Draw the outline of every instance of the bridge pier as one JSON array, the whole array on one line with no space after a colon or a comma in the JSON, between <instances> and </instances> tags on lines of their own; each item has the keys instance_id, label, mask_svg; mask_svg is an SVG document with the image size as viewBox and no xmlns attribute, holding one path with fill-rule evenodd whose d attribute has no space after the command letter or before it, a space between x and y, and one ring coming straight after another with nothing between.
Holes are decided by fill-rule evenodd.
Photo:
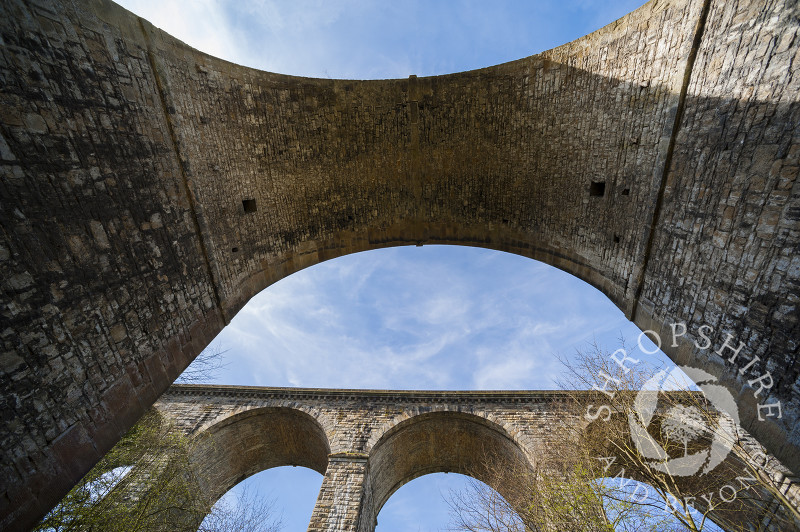
<instances>
[{"instance_id":1,"label":"bridge pier","mask_svg":"<svg viewBox=\"0 0 800 532\"><path fill-rule=\"evenodd\" d=\"M330 455L328 466L312 516L308 532L330 532L335 531L372 532L376 525L368 489L368 474L367 455L362 453L341 453Z\"/></svg>"}]
</instances>

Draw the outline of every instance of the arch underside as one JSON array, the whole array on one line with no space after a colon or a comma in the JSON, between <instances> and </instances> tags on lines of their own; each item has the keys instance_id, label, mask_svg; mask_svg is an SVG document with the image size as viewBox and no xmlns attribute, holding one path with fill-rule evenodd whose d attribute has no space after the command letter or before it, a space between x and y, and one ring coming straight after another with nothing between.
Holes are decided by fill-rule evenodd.
<instances>
[{"instance_id":1,"label":"arch underside","mask_svg":"<svg viewBox=\"0 0 800 532\"><path fill-rule=\"evenodd\" d=\"M405 484L423 475L440 472L447 473L452 472L467 475L488 484L492 484L493 476L492 465L520 472L528 470L532 465L522 448L499 426L479 416L454 412L434 412L426 414L420 414L402 422L385 433L370 452L368 466L372 508L368 508L376 517L390 496ZM498 490L503 494L503 486L498 486Z\"/></svg>"},{"instance_id":2,"label":"arch underside","mask_svg":"<svg viewBox=\"0 0 800 532\"><path fill-rule=\"evenodd\" d=\"M329 442L321 425L314 417L300 410L284 407L258 407L227 414L205 425L200 417L187 416L187 410L172 409L167 405L161 404L154 408L156 412L166 414L172 425L172 429L184 435L188 443L186 457L173 455L169 450L159 458L166 463L176 460L168 469L177 468L185 478L189 490L195 492L202 505L178 505L160 510L170 514L174 525L186 530L196 530L214 504L233 487L254 474L276 467L287 466L306 467L324 475L328 466ZM154 496L150 497L154 505L161 504L160 497L164 488L158 485ZM174 500L170 499L168 504L174 505ZM146 483L142 489L148 490Z\"/></svg>"},{"instance_id":3,"label":"arch underside","mask_svg":"<svg viewBox=\"0 0 800 532\"><path fill-rule=\"evenodd\" d=\"M196 51L107 0L77 3L33 1L0 5L3 68L0 215L0 276L2 280L2 411L9 414L0 436L0 526L23 530L52 506L130 426L256 292L299 269L344 254L392 245L444 243L474 245L518 253L556 266L596 286L641 327L669 337L671 322L686 322L688 335L665 351L674 360L708 370L740 398L743 426L793 471L800 470L797 301L800 282L797 177L800 78L794 72L800 39L795 38L798 3L697 0L653 2L595 33L539 55L480 70L437 77L371 81L311 79L272 74L234 65ZM768 397L754 398L739 367L692 345L700 325L712 325L714 348L729 334L745 343L740 360L760 359L753 372L771 370L774 383ZM781 418L758 419L758 403L782 403Z\"/></svg>"},{"instance_id":4,"label":"arch underside","mask_svg":"<svg viewBox=\"0 0 800 532\"><path fill-rule=\"evenodd\" d=\"M307 467L324 475L327 468L330 447L324 431L317 421L306 413L288 408L259 408L236 414L217 423L195 436L199 440L192 452L191 461L202 483L202 488L211 501L215 501L241 481L257 473L274 467L289 466Z\"/></svg>"}]
</instances>

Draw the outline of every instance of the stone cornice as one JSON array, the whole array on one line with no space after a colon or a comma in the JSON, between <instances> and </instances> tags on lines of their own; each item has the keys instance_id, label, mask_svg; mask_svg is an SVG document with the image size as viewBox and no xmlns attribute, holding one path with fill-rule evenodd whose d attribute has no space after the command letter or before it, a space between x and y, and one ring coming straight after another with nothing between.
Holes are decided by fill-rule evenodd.
<instances>
[{"instance_id":1,"label":"stone cornice","mask_svg":"<svg viewBox=\"0 0 800 532\"><path fill-rule=\"evenodd\" d=\"M534 390L492 391L474 390L457 391L423 390L391 390L270 387L219 385L176 384L171 386L161 397L161 401L178 396L205 396L237 398L292 399L336 399L425 402L430 404L462 402L527 402L532 403L564 401L577 393L584 396L597 395L592 391Z\"/></svg>"}]
</instances>

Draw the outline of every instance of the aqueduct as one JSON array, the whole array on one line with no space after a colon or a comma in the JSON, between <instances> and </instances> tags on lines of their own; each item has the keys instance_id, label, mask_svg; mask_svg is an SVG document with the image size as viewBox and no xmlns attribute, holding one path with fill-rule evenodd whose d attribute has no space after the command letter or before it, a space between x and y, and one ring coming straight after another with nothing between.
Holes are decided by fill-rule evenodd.
<instances>
[{"instance_id":1,"label":"aqueduct","mask_svg":"<svg viewBox=\"0 0 800 532\"><path fill-rule=\"evenodd\" d=\"M306 266L349 253L394 245L461 244L509 251L554 265L598 287L642 329L669 338L671 323L686 323L686 334L662 347L673 360L712 372L738 398L743 426L796 474L800 471L800 411L798 301L800 281L799 95L800 5L796 0L654 0L624 18L581 39L528 58L475 71L435 77L369 81L300 78L242 68L194 50L108 0L9 0L0 4L0 229L2 415L0 481L0 528L24 531L44 513L107 451L250 298L266 286Z\"/></svg>"}]
</instances>

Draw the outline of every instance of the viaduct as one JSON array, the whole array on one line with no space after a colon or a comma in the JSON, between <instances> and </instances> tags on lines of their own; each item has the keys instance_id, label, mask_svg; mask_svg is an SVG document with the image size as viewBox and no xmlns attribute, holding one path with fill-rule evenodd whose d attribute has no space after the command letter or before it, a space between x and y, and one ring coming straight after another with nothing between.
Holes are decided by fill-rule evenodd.
<instances>
[{"instance_id":1,"label":"viaduct","mask_svg":"<svg viewBox=\"0 0 800 532\"><path fill-rule=\"evenodd\" d=\"M642 329L658 333L670 358L715 374L737 399L743 426L796 475L800 470L800 331L797 304L800 293L800 75L800 3L796 0L653 0L627 16L583 38L537 55L480 70L435 77L368 81L313 79L257 71L216 59L191 48L107 0L4 0L0 5L0 292L0 529L27 530L107 451L256 292L301 268L353 252L400 245L461 244L513 252L558 267L597 287ZM672 341L671 324L685 323L687 333Z\"/></svg>"},{"instance_id":2,"label":"viaduct","mask_svg":"<svg viewBox=\"0 0 800 532\"><path fill-rule=\"evenodd\" d=\"M530 467L546 468L562 459L565 434L559 424L582 427L585 400L602 401L597 392L531 391L500 392L343 390L192 385L173 385L155 404L156 411L178 430L194 439L191 461L203 477L199 488L214 502L241 480L268 468L290 465L308 467L324 476L308 530L312 532L374 532L380 510L395 491L416 477L435 472L452 472L470 475L495 487L502 493L506 484L527 483L521 476ZM730 504L717 501L709 516L718 521L741 524L744 530L787 531L786 514L773 515L772 497L751 489ZM739 487L734 479L748 470L733 465L719 477L702 479L702 493L730 482ZM793 504L800 502L800 486L787 478L781 488ZM514 472L509 478L497 477L493 468ZM704 501L699 496L694 505L705 512ZM636 478L636 472L629 467L625 477ZM619 474L618 463L608 476Z\"/></svg>"}]
</instances>

